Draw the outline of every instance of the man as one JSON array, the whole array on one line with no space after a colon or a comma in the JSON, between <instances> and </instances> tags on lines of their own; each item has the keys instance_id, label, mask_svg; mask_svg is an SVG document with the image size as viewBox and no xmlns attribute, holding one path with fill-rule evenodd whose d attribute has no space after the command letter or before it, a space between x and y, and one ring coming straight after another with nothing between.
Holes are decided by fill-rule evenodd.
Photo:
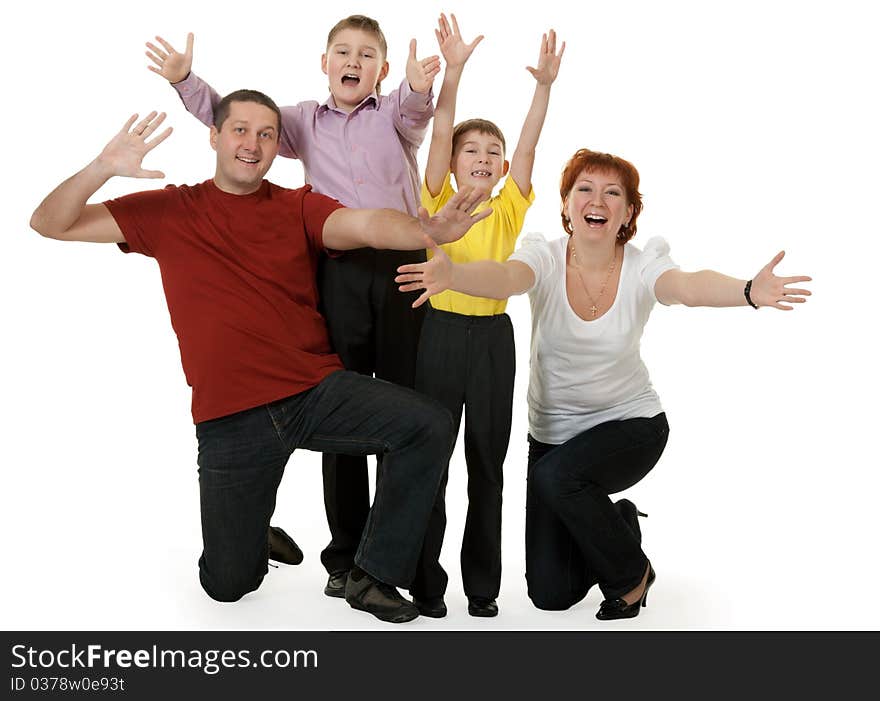
<instances>
[{"instance_id":1,"label":"man","mask_svg":"<svg viewBox=\"0 0 880 701\"><path fill-rule=\"evenodd\" d=\"M52 191L32 215L31 226L44 236L64 240L117 243L124 252L137 252L157 258L186 377L193 390L192 410L199 444L199 474L203 543L199 564L201 585L214 600L233 601L258 587L267 570L267 531L285 464L295 448L351 454L383 453L384 461L374 501L344 596L351 606L391 622L411 621L419 612L394 589L411 581L437 486L452 448L451 416L432 401L406 389L346 371L330 347L326 326L317 309L316 269L320 253L365 247L415 249L425 246L424 234L440 242L455 240L484 215L469 215L485 194L468 190L435 216L415 218L392 210L353 210L305 188L289 191L263 179L278 151L279 111L273 100L256 91L238 91L227 96L216 109L210 142L217 154L215 176L202 184L142 192L94 205L86 202L112 176L159 178L163 173L142 168L143 157L172 133L170 127L148 142L166 115L152 113L138 123L135 114L94 161Z\"/></svg>"}]
</instances>

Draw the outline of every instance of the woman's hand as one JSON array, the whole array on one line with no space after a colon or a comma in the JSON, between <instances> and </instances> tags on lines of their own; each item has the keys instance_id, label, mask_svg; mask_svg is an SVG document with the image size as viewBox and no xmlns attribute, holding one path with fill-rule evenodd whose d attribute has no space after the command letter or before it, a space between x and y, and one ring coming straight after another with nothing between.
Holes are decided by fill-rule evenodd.
<instances>
[{"instance_id":1,"label":"woman's hand","mask_svg":"<svg viewBox=\"0 0 880 701\"><path fill-rule=\"evenodd\" d=\"M412 304L413 309L420 306L432 296L450 288L452 283L453 265L450 259L440 247L429 236L425 235L426 248L432 249L432 258L425 263L404 265L399 267L395 282L399 284L399 291L406 292L424 290L423 294Z\"/></svg>"},{"instance_id":2,"label":"woman's hand","mask_svg":"<svg viewBox=\"0 0 880 701\"><path fill-rule=\"evenodd\" d=\"M750 294L752 300L757 307L768 306L783 310L793 310L792 303L805 303L805 297L812 295L809 290L788 288L788 285L803 282L808 282L812 279L807 276L779 277L773 271L776 265L783 259L785 252L781 250L768 264L763 267L753 279Z\"/></svg>"}]
</instances>

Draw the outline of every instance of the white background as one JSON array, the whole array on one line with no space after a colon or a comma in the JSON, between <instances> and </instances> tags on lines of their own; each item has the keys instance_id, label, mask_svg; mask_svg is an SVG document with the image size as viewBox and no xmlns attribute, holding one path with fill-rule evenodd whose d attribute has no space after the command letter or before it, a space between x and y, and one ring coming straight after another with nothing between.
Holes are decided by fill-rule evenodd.
<instances>
[{"instance_id":1,"label":"white background","mask_svg":"<svg viewBox=\"0 0 880 701\"><path fill-rule=\"evenodd\" d=\"M535 62L541 31L552 26L569 43L534 166L537 198L524 230L560 235L557 186L562 164L578 147L623 155L640 168L645 204L636 244L664 234L683 269L712 268L747 279L783 247L782 274L812 274L814 298L793 312L657 308L644 336L643 354L672 425L669 446L654 472L627 494L651 517L643 522L644 547L659 573L648 608L632 622L598 623L598 590L568 613L537 612L525 597L523 535L529 310L525 297L508 306L517 331L518 369L513 435L505 469L504 574L498 619L469 618L457 568L466 499L463 457L454 454L447 500L450 520L443 560L451 575L447 620L417 619L415 629L570 629L613 628L877 629L880 610L872 601L880 571L877 558L876 325L878 139L876 23L861 2L583 2L544 0L514 14L509 3L475 2L462 7L380 1L322 3L297 14L294 3L155 2L144 5L98 2L19 4L4 40L2 264L2 532L4 560L0 618L7 629L388 629L386 625L322 594L325 576L317 555L329 538L322 505L319 455L299 451L287 467L274 520L294 535L307 555L301 567L271 570L260 590L234 605L215 604L199 589L196 562L200 547L195 441L185 384L154 261L101 246L46 241L28 228L29 215L46 193L92 158L133 111L166 110L176 133L147 159L147 167L164 169L167 181L112 181L94 200L164 184L200 182L214 174L206 129L186 114L170 86L147 70L142 44L159 32L183 49L186 31L196 31L195 69L222 93L244 87L264 90L282 104L327 97L319 62L328 28L345 15L361 11L379 18L389 42L389 91L402 79L409 38L419 39L420 55L437 52L432 30L440 10L457 11L465 36L486 35L465 71L457 116L496 120L514 145L534 84L524 67ZM269 176L283 186L302 184L300 165L279 158Z\"/></svg>"}]
</instances>

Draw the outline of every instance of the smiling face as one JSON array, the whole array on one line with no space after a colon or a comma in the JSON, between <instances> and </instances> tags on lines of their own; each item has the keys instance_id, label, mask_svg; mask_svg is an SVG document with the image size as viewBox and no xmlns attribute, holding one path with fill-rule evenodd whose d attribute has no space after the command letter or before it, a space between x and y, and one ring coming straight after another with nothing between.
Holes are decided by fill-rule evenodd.
<instances>
[{"instance_id":1,"label":"smiling face","mask_svg":"<svg viewBox=\"0 0 880 701\"><path fill-rule=\"evenodd\" d=\"M503 176L508 172L509 164L504 158L504 148L500 138L478 130L471 130L462 134L457 140L450 168L455 177L459 189L466 186L472 186L490 192Z\"/></svg>"},{"instance_id":2,"label":"smiling face","mask_svg":"<svg viewBox=\"0 0 880 701\"><path fill-rule=\"evenodd\" d=\"M584 170L577 177L571 189L563 202L563 211L568 218L574 234L589 240L617 239L618 234L629 222L633 214L633 205L627 202L626 192L619 175L612 171L592 171Z\"/></svg>"},{"instance_id":3,"label":"smiling face","mask_svg":"<svg viewBox=\"0 0 880 701\"><path fill-rule=\"evenodd\" d=\"M256 102L235 101L230 103L228 115L219 128L211 126L211 146L218 153L214 181L219 189L232 194L250 194L259 188L278 151L279 127L277 115L272 109Z\"/></svg>"},{"instance_id":4,"label":"smiling face","mask_svg":"<svg viewBox=\"0 0 880 701\"><path fill-rule=\"evenodd\" d=\"M338 108L350 112L375 90L378 83L387 75L388 65L377 36L364 30L352 28L344 28L334 34L322 59L322 70L328 76L330 91Z\"/></svg>"}]
</instances>

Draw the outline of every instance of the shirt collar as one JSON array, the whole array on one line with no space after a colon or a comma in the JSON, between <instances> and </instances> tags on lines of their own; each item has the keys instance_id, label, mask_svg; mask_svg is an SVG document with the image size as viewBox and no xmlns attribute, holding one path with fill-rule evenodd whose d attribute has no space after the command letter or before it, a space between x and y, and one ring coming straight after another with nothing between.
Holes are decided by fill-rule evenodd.
<instances>
[{"instance_id":1,"label":"shirt collar","mask_svg":"<svg viewBox=\"0 0 880 701\"><path fill-rule=\"evenodd\" d=\"M371 103L376 107L378 104L378 96L375 90L353 109L351 113L353 114ZM319 112L324 113L329 110L339 111L344 113L344 111L338 108L332 93L325 102L319 108Z\"/></svg>"}]
</instances>

